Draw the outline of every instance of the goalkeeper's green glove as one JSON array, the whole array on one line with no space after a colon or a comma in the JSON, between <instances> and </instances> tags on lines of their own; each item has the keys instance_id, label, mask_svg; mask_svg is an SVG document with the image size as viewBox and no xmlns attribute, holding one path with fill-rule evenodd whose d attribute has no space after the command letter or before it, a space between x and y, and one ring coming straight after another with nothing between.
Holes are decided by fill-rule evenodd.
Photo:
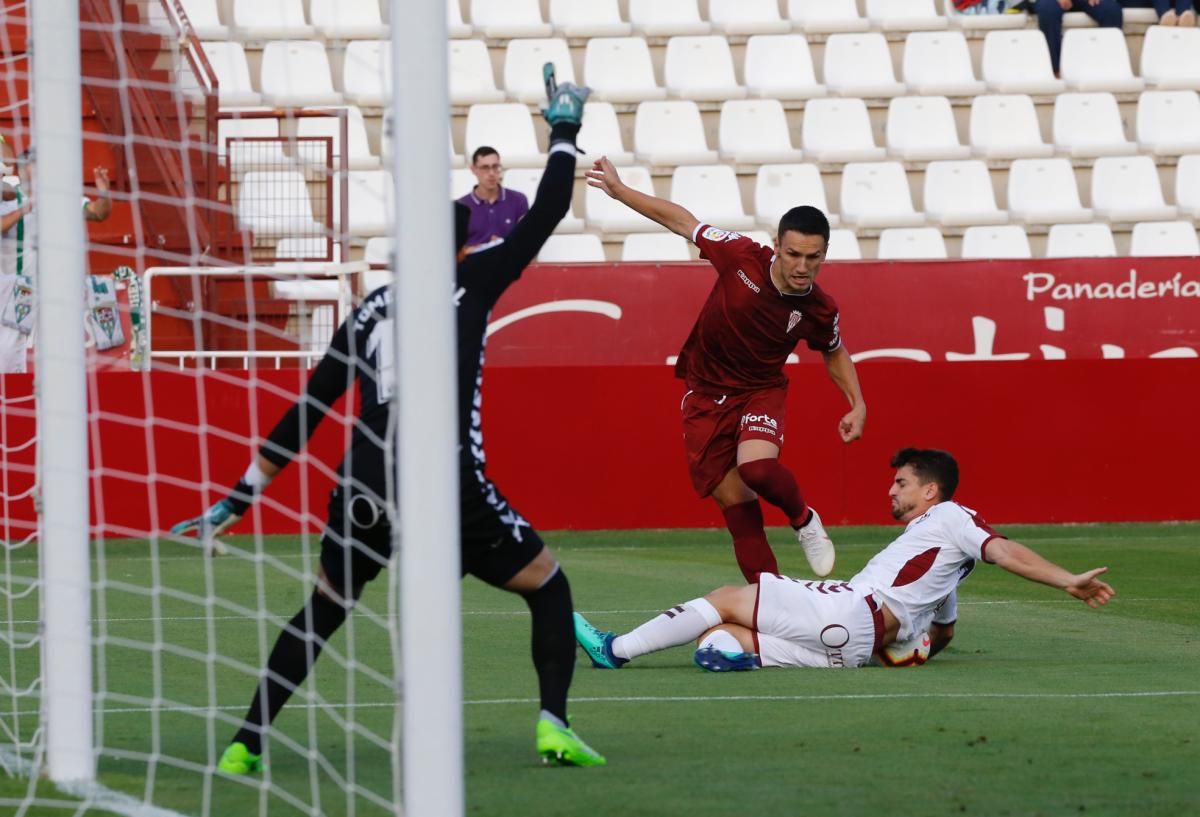
<instances>
[{"instance_id":1,"label":"goalkeeper's green glove","mask_svg":"<svg viewBox=\"0 0 1200 817\"><path fill-rule=\"evenodd\" d=\"M542 113L546 121L552 126L562 123L581 125L584 105L592 90L588 87L567 83L560 85L556 83L554 64L548 62L543 65L543 77L549 102L547 107Z\"/></svg>"},{"instance_id":2,"label":"goalkeeper's green glove","mask_svg":"<svg viewBox=\"0 0 1200 817\"><path fill-rule=\"evenodd\" d=\"M255 490L242 478L227 497L215 503L201 515L176 523L170 530L172 535L181 536L192 534L202 542L206 555L225 555L227 549L216 537L237 523L248 509L255 496Z\"/></svg>"}]
</instances>

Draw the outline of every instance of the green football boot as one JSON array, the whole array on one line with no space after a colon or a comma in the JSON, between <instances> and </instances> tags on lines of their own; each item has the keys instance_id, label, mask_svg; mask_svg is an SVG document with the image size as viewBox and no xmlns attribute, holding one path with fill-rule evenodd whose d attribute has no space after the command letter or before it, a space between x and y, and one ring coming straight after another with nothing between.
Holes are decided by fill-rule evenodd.
<instances>
[{"instance_id":1,"label":"green football boot","mask_svg":"<svg viewBox=\"0 0 1200 817\"><path fill-rule=\"evenodd\" d=\"M218 763L218 770L232 775L246 775L263 771L262 755L251 754L243 742L233 742L225 750Z\"/></svg>"},{"instance_id":2,"label":"green football boot","mask_svg":"<svg viewBox=\"0 0 1200 817\"><path fill-rule=\"evenodd\" d=\"M540 719L537 724L536 736L537 750L544 764L554 763L565 766L578 766L582 767L606 765L606 758L590 747L569 728L560 727L549 719Z\"/></svg>"}]
</instances>

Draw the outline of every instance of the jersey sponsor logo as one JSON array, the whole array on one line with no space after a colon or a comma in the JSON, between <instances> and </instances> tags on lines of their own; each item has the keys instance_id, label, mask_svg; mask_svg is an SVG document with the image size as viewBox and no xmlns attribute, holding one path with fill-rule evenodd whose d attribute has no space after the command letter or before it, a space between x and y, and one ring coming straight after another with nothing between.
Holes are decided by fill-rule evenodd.
<instances>
[{"instance_id":1,"label":"jersey sponsor logo","mask_svg":"<svg viewBox=\"0 0 1200 817\"><path fill-rule=\"evenodd\" d=\"M708 227L701 233L701 237L708 240L716 242L726 242L734 240L741 237L739 233L723 230L713 227Z\"/></svg>"},{"instance_id":2,"label":"jersey sponsor logo","mask_svg":"<svg viewBox=\"0 0 1200 817\"><path fill-rule=\"evenodd\" d=\"M736 273L743 283L750 289L757 294L761 292L761 288L750 279L746 273L739 268Z\"/></svg>"},{"instance_id":3,"label":"jersey sponsor logo","mask_svg":"<svg viewBox=\"0 0 1200 817\"><path fill-rule=\"evenodd\" d=\"M778 422L768 415L764 414L759 415L747 414L741 418L741 425L745 426L747 425L766 426L772 431L777 431L778 427Z\"/></svg>"},{"instance_id":4,"label":"jersey sponsor logo","mask_svg":"<svg viewBox=\"0 0 1200 817\"><path fill-rule=\"evenodd\" d=\"M790 333L801 320L803 317L802 313L798 310L792 310L789 316L787 328L787 333Z\"/></svg>"}]
</instances>

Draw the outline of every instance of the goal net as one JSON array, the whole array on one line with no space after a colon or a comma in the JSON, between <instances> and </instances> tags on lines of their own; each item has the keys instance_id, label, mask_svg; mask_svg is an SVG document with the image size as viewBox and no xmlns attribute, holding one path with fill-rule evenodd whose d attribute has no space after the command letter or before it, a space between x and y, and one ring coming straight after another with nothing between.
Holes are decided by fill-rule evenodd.
<instances>
[{"instance_id":1,"label":"goal net","mask_svg":"<svg viewBox=\"0 0 1200 817\"><path fill-rule=\"evenodd\" d=\"M0 274L0 604L0 813L249 814L459 814L462 796L457 563L454 458L452 274L448 252L415 255L421 245L450 246L447 199L444 7L405 10L409 31L388 30L389 0L350 27L304 18L308 3L264 1L262 19L230 32L229 3L194 0L4 0L0 13L0 121L5 219ZM325 534L331 491L347 479L339 469L355 431L366 435L357 380L330 406L308 444L214 547L170 529L227 497L280 417L296 402L339 325L380 286L396 304L381 340L399 378L392 403L398 432L376 440L398 458L399 488L383 499L396 541L412 541L366 589L263 738L261 773L222 773L217 762L241 726L281 633L312 595ZM393 97L393 49L427 65L412 98ZM354 352L340 360L375 390L379 373ZM416 162L395 162L389 130L393 113L405 122L394 138ZM403 748L435 725L449 735L414 753ZM397 267L426 270L418 287L392 274ZM407 461L434 463L421 475Z\"/></svg>"}]
</instances>

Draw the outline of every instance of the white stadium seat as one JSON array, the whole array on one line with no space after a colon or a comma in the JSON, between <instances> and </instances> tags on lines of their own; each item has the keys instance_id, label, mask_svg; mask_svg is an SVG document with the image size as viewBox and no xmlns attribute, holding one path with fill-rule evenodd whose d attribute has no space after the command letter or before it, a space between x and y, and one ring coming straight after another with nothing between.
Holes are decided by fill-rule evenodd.
<instances>
[{"instance_id":1,"label":"white stadium seat","mask_svg":"<svg viewBox=\"0 0 1200 817\"><path fill-rule=\"evenodd\" d=\"M631 234L624 238L621 258L622 262L682 262L692 260L687 239L672 233L653 233Z\"/></svg>"},{"instance_id":2,"label":"white stadium seat","mask_svg":"<svg viewBox=\"0 0 1200 817\"><path fill-rule=\"evenodd\" d=\"M969 139L974 155L989 159L1044 158L1054 155L1054 147L1043 140L1035 107L1031 97L1024 94L1008 95L982 95L972 100L969 129Z\"/></svg>"},{"instance_id":3,"label":"white stadium seat","mask_svg":"<svg viewBox=\"0 0 1200 817\"><path fill-rule=\"evenodd\" d=\"M1140 96L1137 111L1136 126L1137 140L1143 151L1148 151L1158 156L1171 156L1192 153L1200 153L1200 94L1186 90L1169 91L1147 91Z\"/></svg>"},{"instance_id":4,"label":"white stadium seat","mask_svg":"<svg viewBox=\"0 0 1200 817\"><path fill-rule=\"evenodd\" d=\"M677 36L702 35L710 33L711 25L700 18L697 0L629 0L629 18L635 32L645 36Z\"/></svg>"},{"instance_id":5,"label":"white stadium seat","mask_svg":"<svg viewBox=\"0 0 1200 817\"><path fill-rule=\"evenodd\" d=\"M985 38L982 62L982 78L993 91L1006 94L1018 93L1027 94L1053 94L1061 92L1065 87L1063 81L1055 78L1051 64L1049 49L1045 38L1040 31L1035 29L989 31Z\"/></svg>"},{"instance_id":6,"label":"white stadium seat","mask_svg":"<svg viewBox=\"0 0 1200 817\"><path fill-rule=\"evenodd\" d=\"M465 154L469 157L480 145L490 145L498 151L505 165L511 167L542 167L546 160L545 154L539 152L533 124L528 107L520 103L474 104L468 112L465 134Z\"/></svg>"},{"instance_id":7,"label":"white stadium seat","mask_svg":"<svg viewBox=\"0 0 1200 817\"><path fill-rule=\"evenodd\" d=\"M218 137L217 150L221 161L227 161L232 168L239 170L265 166L278 167L287 162L283 152L283 142L229 142L228 139L247 138L254 139L266 137L274 138L279 136L279 120L275 118L238 118L222 118L217 120Z\"/></svg>"},{"instance_id":8,"label":"white stadium seat","mask_svg":"<svg viewBox=\"0 0 1200 817\"><path fill-rule=\"evenodd\" d=\"M997 208L995 196L988 167L981 159L960 161L933 161L926 167L924 183L924 211L931 222L943 226L988 225L1005 223L1008 219L1008 213Z\"/></svg>"},{"instance_id":9,"label":"white stadium seat","mask_svg":"<svg viewBox=\"0 0 1200 817\"><path fill-rule=\"evenodd\" d=\"M961 253L962 259L1027 259L1033 257L1028 237L1023 227L1019 225L1003 225L1001 226L973 226L966 229L963 235Z\"/></svg>"},{"instance_id":10,"label":"white stadium seat","mask_svg":"<svg viewBox=\"0 0 1200 817\"><path fill-rule=\"evenodd\" d=\"M1145 86L1144 80L1133 75L1124 31L1119 28L1072 29L1064 33L1061 58L1061 76L1070 89L1082 91L1137 92Z\"/></svg>"},{"instance_id":11,"label":"white stadium seat","mask_svg":"<svg viewBox=\"0 0 1200 817\"><path fill-rule=\"evenodd\" d=\"M893 98L889 105L886 126L886 140L888 153L891 157L911 161L964 159L970 155L970 148L960 143L954 118L949 99L943 96L909 96Z\"/></svg>"},{"instance_id":12,"label":"white stadium seat","mask_svg":"<svg viewBox=\"0 0 1200 817\"><path fill-rule=\"evenodd\" d=\"M583 76L585 82L593 91L593 98L613 102L636 102L666 98L666 89L657 85L647 41L641 37L607 38L594 37L588 40L585 50Z\"/></svg>"},{"instance_id":13,"label":"white stadium seat","mask_svg":"<svg viewBox=\"0 0 1200 817\"><path fill-rule=\"evenodd\" d=\"M584 234L571 235L553 235L548 238L538 254L538 263L547 263L602 262L606 260L601 239L596 234Z\"/></svg>"},{"instance_id":14,"label":"white stadium seat","mask_svg":"<svg viewBox=\"0 0 1200 817\"><path fill-rule=\"evenodd\" d=\"M796 28L808 34L868 31L871 22L859 15L857 0L788 0L787 7L788 18L795 24Z\"/></svg>"},{"instance_id":15,"label":"white stadium seat","mask_svg":"<svg viewBox=\"0 0 1200 817\"><path fill-rule=\"evenodd\" d=\"M740 231L740 234L750 239L761 246L773 248L775 243L771 232L764 230L750 230L748 231Z\"/></svg>"},{"instance_id":16,"label":"white stadium seat","mask_svg":"<svg viewBox=\"0 0 1200 817\"><path fill-rule=\"evenodd\" d=\"M706 166L682 166L675 169L672 176L669 199L690 211L701 221L731 230L750 229L755 226L754 218L745 214L742 204L737 178L733 168L728 165L710 165Z\"/></svg>"},{"instance_id":17,"label":"white stadium seat","mask_svg":"<svg viewBox=\"0 0 1200 817\"><path fill-rule=\"evenodd\" d=\"M1175 181L1175 193L1177 203L1182 213L1200 221L1200 153L1181 157L1176 168Z\"/></svg>"},{"instance_id":18,"label":"white stadium seat","mask_svg":"<svg viewBox=\"0 0 1200 817\"><path fill-rule=\"evenodd\" d=\"M816 207L827 214L832 226L840 222L838 217L829 213L824 187L818 167L812 164L784 164L778 165L764 164L758 168L755 185L754 212L759 225L776 230L780 217L795 206L806 205Z\"/></svg>"},{"instance_id":19,"label":"white stadium seat","mask_svg":"<svg viewBox=\"0 0 1200 817\"><path fill-rule=\"evenodd\" d=\"M311 234L320 230L322 226L315 222L312 205L304 176L300 171L289 170L285 171L249 171L242 177L238 190L237 216L241 227L252 231L259 236L281 236Z\"/></svg>"},{"instance_id":20,"label":"white stadium seat","mask_svg":"<svg viewBox=\"0 0 1200 817\"><path fill-rule=\"evenodd\" d=\"M734 72L733 60L728 41L724 36L684 36L672 37L667 44L664 67L664 78L669 97L699 101L709 101L741 98L746 96L746 89L738 84Z\"/></svg>"},{"instance_id":21,"label":"white stadium seat","mask_svg":"<svg viewBox=\"0 0 1200 817\"><path fill-rule=\"evenodd\" d=\"M637 213L609 196L599 189L588 185L585 191L585 215L589 227L598 228L603 232L616 233L639 232L655 232L664 230L661 226ZM623 183L638 191L651 195L655 194L650 172L646 167L634 166L621 169L620 174Z\"/></svg>"},{"instance_id":22,"label":"white stadium seat","mask_svg":"<svg viewBox=\"0 0 1200 817\"><path fill-rule=\"evenodd\" d=\"M230 36L230 28L222 23L219 14L217 0L188 0L186 11L189 22L198 39L205 41L227 41ZM160 2L146 4L147 24L159 30L166 30L170 28L169 20Z\"/></svg>"},{"instance_id":23,"label":"white stadium seat","mask_svg":"<svg viewBox=\"0 0 1200 817\"><path fill-rule=\"evenodd\" d=\"M556 81L560 83L570 82L575 83L576 79L570 52L565 39L550 39L531 38L510 40L505 52L504 73L504 87L510 98L529 104L544 103L546 95L542 69L545 62L552 62L555 67Z\"/></svg>"},{"instance_id":24,"label":"white stadium seat","mask_svg":"<svg viewBox=\"0 0 1200 817\"><path fill-rule=\"evenodd\" d=\"M1148 156L1112 157L1098 159L1093 167L1091 183L1092 207L1097 216L1113 222L1159 221L1172 220L1178 217L1178 209L1165 203L1154 159Z\"/></svg>"},{"instance_id":25,"label":"white stadium seat","mask_svg":"<svg viewBox=\"0 0 1200 817\"><path fill-rule=\"evenodd\" d=\"M474 187L477 183L477 179L470 168L453 168L451 171L450 190L452 199L458 199L472 191Z\"/></svg>"},{"instance_id":26,"label":"white stadium seat","mask_svg":"<svg viewBox=\"0 0 1200 817\"><path fill-rule=\"evenodd\" d=\"M747 39L744 63L744 78L749 96L771 98L781 100L805 99L826 95L825 85L816 82L815 73L807 39L801 35L756 35Z\"/></svg>"},{"instance_id":27,"label":"white stadium seat","mask_svg":"<svg viewBox=\"0 0 1200 817\"><path fill-rule=\"evenodd\" d=\"M903 79L910 92L924 95L937 94L952 96L973 96L984 92L986 84L975 77L970 54L965 36L960 32L912 32L906 39L902 68Z\"/></svg>"},{"instance_id":28,"label":"white stadium seat","mask_svg":"<svg viewBox=\"0 0 1200 817\"><path fill-rule=\"evenodd\" d=\"M826 256L826 260L834 261L853 260L858 260L862 258L861 249L856 235L852 229L831 229Z\"/></svg>"},{"instance_id":29,"label":"white stadium seat","mask_svg":"<svg viewBox=\"0 0 1200 817\"><path fill-rule=\"evenodd\" d=\"M589 100L584 109L582 126L577 137L577 144L593 159L603 155L608 157L617 166L633 163L633 153L625 148L615 109L611 103Z\"/></svg>"},{"instance_id":30,"label":"white stadium seat","mask_svg":"<svg viewBox=\"0 0 1200 817\"><path fill-rule=\"evenodd\" d=\"M944 259L948 257L945 241L940 230L933 227L921 228L887 228L880 232L877 256L880 260L935 259Z\"/></svg>"},{"instance_id":31,"label":"white stadium seat","mask_svg":"<svg viewBox=\"0 0 1200 817\"><path fill-rule=\"evenodd\" d=\"M382 20L379 3L375 0L310 0L310 18L317 31L327 39L345 40L360 39L383 39L389 36L389 28ZM457 7L457 0L448 0L449 4Z\"/></svg>"},{"instance_id":32,"label":"white stadium seat","mask_svg":"<svg viewBox=\"0 0 1200 817\"><path fill-rule=\"evenodd\" d=\"M347 152L348 168L352 170L363 170L378 169L381 160L371 153L365 122L361 110L356 107L346 108L348 148ZM340 123L337 117L301 117L296 120L297 135L301 137L310 136L332 137L334 155L339 156L342 151L339 143L340 133Z\"/></svg>"},{"instance_id":33,"label":"white stadium seat","mask_svg":"<svg viewBox=\"0 0 1200 817\"><path fill-rule=\"evenodd\" d=\"M473 32L473 27L465 23L463 19L461 7L458 0L447 0L447 16L448 34L450 38L466 38L472 36Z\"/></svg>"},{"instance_id":34,"label":"white stadium seat","mask_svg":"<svg viewBox=\"0 0 1200 817\"><path fill-rule=\"evenodd\" d=\"M886 157L886 149L876 146L866 105L862 98L827 98L810 100L806 105L802 125L802 148L808 160L823 162L870 161Z\"/></svg>"},{"instance_id":35,"label":"white stadium seat","mask_svg":"<svg viewBox=\"0 0 1200 817\"><path fill-rule=\"evenodd\" d=\"M1200 256L1200 245L1195 224L1189 221L1174 221L1172 222L1152 222L1135 224L1132 232L1130 256Z\"/></svg>"},{"instance_id":36,"label":"white stadium seat","mask_svg":"<svg viewBox=\"0 0 1200 817\"><path fill-rule=\"evenodd\" d=\"M1019 159L1013 162L1010 168L1007 193L1009 214L1013 220L1028 224L1076 223L1090 221L1094 215L1091 210L1081 206L1074 169L1069 160L1058 158L1045 159Z\"/></svg>"},{"instance_id":37,"label":"white stadium seat","mask_svg":"<svg viewBox=\"0 0 1200 817\"><path fill-rule=\"evenodd\" d=\"M229 108L257 106L261 104L261 95L253 90L247 59L242 44L235 42L202 42L202 48L218 82L220 108ZM193 98L200 94L200 87L186 60L177 66L177 81L183 94Z\"/></svg>"},{"instance_id":38,"label":"white stadium seat","mask_svg":"<svg viewBox=\"0 0 1200 817\"><path fill-rule=\"evenodd\" d=\"M292 107L338 105L342 104L342 95L334 90L331 71L324 42L313 41L276 40L266 44L262 52L261 83L263 103L277 107Z\"/></svg>"},{"instance_id":39,"label":"white stadium seat","mask_svg":"<svg viewBox=\"0 0 1200 817\"><path fill-rule=\"evenodd\" d=\"M912 31L945 29L948 25L948 19L943 15L938 13L934 0L866 0L866 14L872 25L884 31Z\"/></svg>"},{"instance_id":40,"label":"white stadium seat","mask_svg":"<svg viewBox=\"0 0 1200 817\"><path fill-rule=\"evenodd\" d=\"M1154 26L1146 30L1141 53L1140 74L1148 85L1163 90L1178 89L1200 90L1200 28L1189 28Z\"/></svg>"},{"instance_id":41,"label":"white stadium seat","mask_svg":"<svg viewBox=\"0 0 1200 817\"><path fill-rule=\"evenodd\" d=\"M791 23L782 19L779 14L779 6L777 0L709 0L709 19L716 29L726 35L782 34L791 31Z\"/></svg>"},{"instance_id":42,"label":"white stadium seat","mask_svg":"<svg viewBox=\"0 0 1200 817\"><path fill-rule=\"evenodd\" d=\"M826 40L824 62L824 79L826 87L831 94L854 97L890 97L905 93L906 85L896 81L889 48L886 40L881 33L869 32L860 34L833 34Z\"/></svg>"},{"instance_id":43,"label":"white stadium seat","mask_svg":"<svg viewBox=\"0 0 1200 817\"><path fill-rule=\"evenodd\" d=\"M343 66L343 91L347 100L361 106L382 107L391 104L391 70L390 41L355 40L347 44Z\"/></svg>"},{"instance_id":44,"label":"white stadium seat","mask_svg":"<svg viewBox=\"0 0 1200 817\"><path fill-rule=\"evenodd\" d=\"M313 36L314 28L306 22L302 0L232 0L232 17L235 36L243 40L305 40Z\"/></svg>"},{"instance_id":45,"label":"white stadium seat","mask_svg":"<svg viewBox=\"0 0 1200 817\"><path fill-rule=\"evenodd\" d=\"M474 39L452 40L448 43L449 63L448 70L451 105L467 105L480 103L505 101L505 94L496 85L487 46L482 40ZM537 75L540 83L540 64Z\"/></svg>"},{"instance_id":46,"label":"white stadium seat","mask_svg":"<svg viewBox=\"0 0 1200 817\"><path fill-rule=\"evenodd\" d=\"M637 160L654 165L709 164L718 162L718 152L708 148L700 113L696 103L689 100L645 102L638 106L634 124L634 149Z\"/></svg>"},{"instance_id":47,"label":"white stadium seat","mask_svg":"<svg viewBox=\"0 0 1200 817\"><path fill-rule=\"evenodd\" d=\"M903 227L924 226L925 216L915 211L904 167L898 162L877 162L873 163L848 163L843 170L841 188L841 207L840 214L843 221L860 228Z\"/></svg>"},{"instance_id":48,"label":"white stadium seat","mask_svg":"<svg viewBox=\"0 0 1200 817\"><path fill-rule=\"evenodd\" d=\"M718 144L722 159L739 163L796 162L801 158L801 152L792 146L787 122L782 103L774 99L734 100L725 102L721 107Z\"/></svg>"},{"instance_id":49,"label":"white stadium seat","mask_svg":"<svg viewBox=\"0 0 1200 817\"><path fill-rule=\"evenodd\" d=\"M389 237L372 237L365 242L363 260L370 264L380 264L387 265L392 262L393 239Z\"/></svg>"},{"instance_id":50,"label":"white stadium seat","mask_svg":"<svg viewBox=\"0 0 1200 817\"><path fill-rule=\"evenodd\" d=\"M488 38L549 37L554 29L544 21L538 0L470 0L470 17L474 28Z\"/></svg>"},{"instance_id":51,"label":"white stadium seat","mask_svg":"<svg viewBox=\"0 0 1200 817\"><path fill-rule=\"evenodd\" d=\"M515 168L507 170L504 174L502 182L503 186L523 194L530 205L535 201L538 187L544 173L544 168ZM567 213L555 228L554 233L575 233L582 232L585 226L583 220L575 215L573 202L570 202Z\"/></svg>"},{"instance_id":52,"label":"white stadium seat","mask_svg":"<svg viewBox=\"0 0 1200 817\"><path fill-rule=\"evenodd\" d=\"M1110 93L1100 92L1096 93L1064 93L1056 97L1053 116L1053 140L1058 151L1074 158L1126 155L1137 153L1137 144L1126 140L1120 112L1115 97Z\"/></svg>"},{"instance_id":53,"label":"white stadium seat","mask_svg":"<svg viewBox=\"0 0 1200 817\"><path fill-rule=\"evenodd\" d=\"M1051 226L1048 234L1045 258L1111 257L1116 256L1115 242L1111 229L1107 224L1094 223L1092 224L1056 224Z\"/></svg>"},{"instance_id":54,"label":"white stadium seat","mask_svg":"<svg viewBox=\"0 0 1200 817\"><path fill-rule=\"evenodd\" d=\"M390 170L368 170L364 171L351 171L348 175L348 212L345 228L351 236L361 237L390 235L393 224L392 218L394 190L393 178ZM335 224L339 223L340 207L339 197L334 196Z\"/></svg>"},{"instance_id":55,"label":"white stadium seat","mask_svg":"<svg viewBox=\"0 0 1200 817\"><path fill-rule=\"evenodd\" d=\"M549 13L550 22L559 34L566 37L621 37L628 36L632 29L631 24L621 19L617 0L550 0Z\"/></svg>"}]
</instances>

